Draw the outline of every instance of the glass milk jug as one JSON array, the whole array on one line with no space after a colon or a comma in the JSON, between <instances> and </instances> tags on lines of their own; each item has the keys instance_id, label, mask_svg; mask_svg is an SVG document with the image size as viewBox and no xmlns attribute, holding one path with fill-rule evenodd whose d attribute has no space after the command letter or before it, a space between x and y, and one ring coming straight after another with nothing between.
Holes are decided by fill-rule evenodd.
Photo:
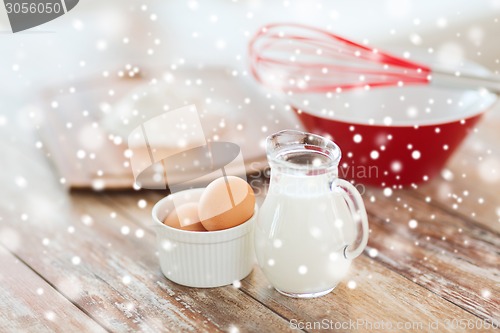
<instances>
[{"instance_id":1,"label":"glass milk jug","mask_svg":"<svg viewBox=\"0 0 500 333\"><path fill-rule=\"evenodd\" d=\"M347 273L352 259L361 254L367 243L369 230L366 211L360 194L349 182L338 178L338 164L342 153L335 143L320 136L298 131L286 130L267 137L267 156L271 169L271 178L266 198L260 210L255 231L255 249L258 262L268 280L279 292L288 296L306 298L322 296L332 291Z\"/></svg>"}]
</instances>

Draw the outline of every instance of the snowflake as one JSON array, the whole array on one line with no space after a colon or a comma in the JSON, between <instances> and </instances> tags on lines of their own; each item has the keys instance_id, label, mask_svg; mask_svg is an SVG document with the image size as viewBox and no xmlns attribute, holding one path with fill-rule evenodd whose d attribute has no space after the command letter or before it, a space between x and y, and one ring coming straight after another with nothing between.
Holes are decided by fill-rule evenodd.
<instances>
[{"instance_id":1,"label":"snowflake","mask_svg":"<svg viewBox=\"0 0 500 333\"><path fill-rule=\"evenodd\" d=\"M78 265L82 262L81 261L80 257L76 256L74 256L71 260L72 264L74 265Z\"/></svg>"},{"instance_id":2,"label":"snowflake","mask_svg":"<svg viewBox=\"0 0 500 333\"><path fill-rule=\"evenodd\" d=\"M138 238L143 238L145 233L143 229L137 229L135 233L135 236Z\"/></svg>"},{"instance_id":3,"label":"snowflake","mask_svg":"<svg viewBox=\"0 0 500 333\"><path fill-rule=\"evenodd\" d=\"M229 328L228 332L231 333L238 333L240 332L238 327L234 325L230 325Z\"/></svg>"},{"instance_id":4,"label":"snowflake","mask_svg":"<svg viewBox=\"0 0 500 333\"><path fill-rule=\"evenodd\" d=\"M52 311L46 311L44 314L44 316L47 320L52 321L54 321L56 316L54 312Z\"/></svg>"},{"instance_id":5,"label":"snowflake","mask_svg":"<svg viewBox=\"0 0 500 333\"><path fill-rule=\"evenodd\" d=\"M370 157L374 160L375 160L379 158L379 152L375 150L373 150L372 152L371 150Z\"/></svg>"},{"instance_id":6,"label":"snowflake","mask_svg":"<svg viewBox=\"0 0 500 333\"><path fill-rule=\"evenodd\" d=\"M370 248L372 249L369 249L368 253L370 257L374 258L378 256L378 250L374 248Z\"/></svg>"},{"instance_id":7,"label":"snowflake","mask_svg":"<svg viewBox=\"0 0 500 333\"><path fill-rule=\"evenodd\" d=\"M128 235L130 232L130 228L127 226L122 226L120 230L123 235Z\"/></svg>"},{"instance_id":8,"label":"snowflake","mask_svg":"<svg viewBox=\"0 0 500 333\"><path fill-rule=\"evenodd\" d=\"M273 246L276 248L281 248L283 243L282 242L280 239L275 239L273 242Z\"/></svg>"}]
</instances>

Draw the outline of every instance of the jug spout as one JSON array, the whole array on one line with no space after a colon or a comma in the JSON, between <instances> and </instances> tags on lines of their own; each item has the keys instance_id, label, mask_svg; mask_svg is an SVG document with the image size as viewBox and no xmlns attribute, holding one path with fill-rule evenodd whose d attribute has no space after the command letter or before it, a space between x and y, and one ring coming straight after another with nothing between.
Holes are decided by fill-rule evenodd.
<instances>
[{"instance_id":1,"label":"jug spout","mask_svg":"<svg viewBox=\"0 0 500 333\"><path fill-rule=\"evenodd\" d=\"M295 130L283 130L268 137L266 141L266 147L267 157L272 169L273 166L286 169L291 172L299 173L304 172L308 174L319 174L329 172L336 172L341 156L340 148L332 141L318 135Z\"/></svg>"}]
</instances>

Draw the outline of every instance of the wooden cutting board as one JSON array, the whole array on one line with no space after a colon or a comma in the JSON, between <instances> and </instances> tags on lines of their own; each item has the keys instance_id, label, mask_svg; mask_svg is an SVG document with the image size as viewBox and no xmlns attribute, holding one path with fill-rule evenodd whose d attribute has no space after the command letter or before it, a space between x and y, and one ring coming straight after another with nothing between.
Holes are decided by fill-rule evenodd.
<instances>
[{"instance_id":1,"label":"wooden cutting board","mask_svg":"<svg viewBox=\"0 0 500 333\"><path fill-rule=\"evenodd\" d=\"M118 190L133 189L134 180L129 163L129 158L124 155L127 148L127 138L118 138L101 127L101 121L109 112L113 112L112 107L137 87L152 79L144 72L129 78L126 71L123 77L113 73L109 75L77 82L73 84L47 90L43 95L44 122L39 131L46 149L52 160L63 183L71 189ZM294 127L293 118L284 113L275 112L269 118L269 114L259 116L253 109L251 114L245 114L240 110L239 117L244 117L245 129L235 140L240 144L245 162L247 173L259 172L267 166L264 148L256 145L257 139L261 140L274 131ZM227 82L239 93L250 88L246 86L237 87L239 81ZM217 69L211 71L210 75L226 75L227 70ZM269 99L261 95L267 106L265 112L269 113ZM233 142L231 136L220 139ZM264 126L261 122L266 124L264 132L260 130Z\"/></svg>"}]
</instances>

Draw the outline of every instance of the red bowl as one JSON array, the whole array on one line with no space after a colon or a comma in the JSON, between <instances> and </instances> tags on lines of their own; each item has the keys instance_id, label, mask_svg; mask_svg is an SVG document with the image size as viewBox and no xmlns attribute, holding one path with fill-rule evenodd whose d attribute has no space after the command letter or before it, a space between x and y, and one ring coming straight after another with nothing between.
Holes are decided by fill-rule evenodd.
<instances>
[{"instance_id":1,"label":"red bowl","mask_svg":"<svg viewBox=\"0 0 500 333\"><path fill-rule=\"evenodd\" d=\"M452 89L441 89L430 86L415 86L411 87L396 87L323 94L303 94L292 97L291 104L303 125L308 131L329 137L340 146L344 157L339 168L339 177L354 180L358 183L380 186L407 185L420 183L431 179L437 175L450 157L467 135L473 129L484 112L492 107L497 100L497 96L485 91L467 91Z\"/></svg>"}]
</instances>

